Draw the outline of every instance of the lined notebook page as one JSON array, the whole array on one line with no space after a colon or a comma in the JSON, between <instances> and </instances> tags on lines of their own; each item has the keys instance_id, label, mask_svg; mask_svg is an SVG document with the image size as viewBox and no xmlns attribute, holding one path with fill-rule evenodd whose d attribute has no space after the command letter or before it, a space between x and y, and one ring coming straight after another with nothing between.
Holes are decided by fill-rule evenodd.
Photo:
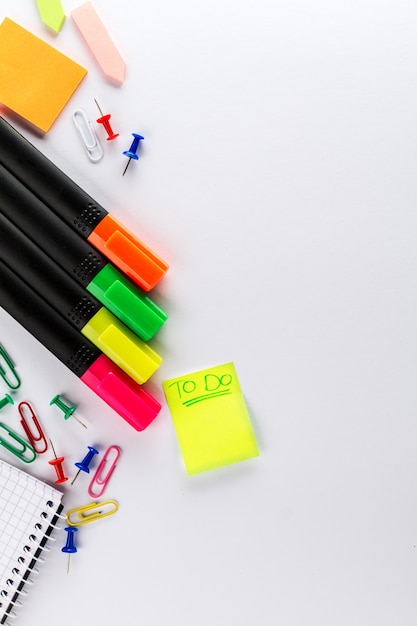
<instances>
[{"instance_id":1,"label":"lined notebook page","mask_svg":"<svg viewBox=\"0 0 417 626\"><path fill-rule=\"evenodd\" d=\"M4 624L16 601L25 581L29 576L56 522L61 508L62 493L49 485L10 465L4 461L0 461L0 624Z\"/></svg>"}]
</instances>

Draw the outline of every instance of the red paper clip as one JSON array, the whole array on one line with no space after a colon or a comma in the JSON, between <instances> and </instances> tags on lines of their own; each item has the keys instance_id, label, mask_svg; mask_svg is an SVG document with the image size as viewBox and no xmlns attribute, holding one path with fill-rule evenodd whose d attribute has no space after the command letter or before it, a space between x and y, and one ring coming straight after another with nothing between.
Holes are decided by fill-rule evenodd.
<instances>
[{"instance_id":1,"label":"red paper clip","mask_svg":"<svg viewBox=\"0 0 417 626\"><path fill-rule=\"evenodd\" d=\"M91 498L96 498L101 496L115 468L118 459L121 453L120 448L112 444L105 452L89 485L88 492ZM104 467L109 464L108 457L109 455L113 455L113 459L110 464L104 476L102 476ZM94 486L98 486L99 490L95 493Z\"/></svg>"},{"instance_id":2,"label":"red paper clip","mask_svg":"<svg viewBox=\"0 0 417 626\"><path fill-rule=\"evenodd\" d=\"M22 401L18 406L19 413L22 417L21 424L30 443L37 454L41 454L47 451L48 445L44 434L37 418L31 405L26 401ZM30 427L24 414L25 410L24 407L28 407L30 413L30 417L35 425L37 430L36 434L33 433ZM37 449L36 443L43 441L44 445L43 449Z\"/></svg>"}]
</instances>

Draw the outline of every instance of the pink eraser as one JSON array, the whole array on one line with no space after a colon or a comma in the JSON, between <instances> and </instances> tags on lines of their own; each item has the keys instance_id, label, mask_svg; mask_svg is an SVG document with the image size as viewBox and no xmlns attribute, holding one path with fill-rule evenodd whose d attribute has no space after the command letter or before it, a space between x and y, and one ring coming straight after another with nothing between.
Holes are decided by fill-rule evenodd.
<instances>
[{"instance_id":1,"label":"pink eraser","mask_svg":"<svg viewBox=\"0 0 417 626\"><path fill-rule=\"evenodd\" d=\"M102 21L91 2L87 2L70 12L74 22L100 67L106 77L119 84L123 83L125 76L126 65L119 51L115 45Z\"/></svg>"}]
</instances>

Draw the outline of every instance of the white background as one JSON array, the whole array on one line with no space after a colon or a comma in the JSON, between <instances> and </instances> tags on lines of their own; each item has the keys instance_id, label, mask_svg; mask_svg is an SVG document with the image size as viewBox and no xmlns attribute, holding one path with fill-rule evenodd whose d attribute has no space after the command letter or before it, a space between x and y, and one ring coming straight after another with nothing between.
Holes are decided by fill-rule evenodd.
<instances>
[{"instance_id":1,"label":"white background","mask_svg":"<svg viewBox=\"0 0 417 626\"><path fill-rule=\"evenodd\" d=\"M87 445L120 445L123 454L105 495L120 502L116 516L82 527L67 575L63 530L17 619L17 625L131 624L185 626L415 626L417 622L416 575L417 548L416 289L416 202L417 6L412 0L292 0L130 1L96 0L95 5L127 62L126 82L118 88L105 81L69 16L57 37L41 24L34 0L2 1L0 17L10 17L89 69L88 75L48 134L42 137L4 110L4 116L95 198L170 263L170 271L151 296L170 314L168 322L152 343L165 360L147 387L164 404L160 415L144 433L136 433L1 310L0 339L15 361L23 383L14 399L31 401L59 453L66 456L67 467L84 455ZM230 361L235 363L261 451L259 458L193 477L187 477L161 386L163 380ZM93 121L98 115L95 97L121 136L114 142L103 142L105 156L99 164L90 164L73 129L72 112L81 107ZM58 392L71 399L88 430L71 420L66 423L48 402ZM145 135L140 162L132 162L124 179L121 175L133 131ZM87 503L87 478L82 474L72 488L65 486L67 506ZM28 470L38 476L53 480L47 460L40 456ZM0 420L18 424L16 406L3 409ZM63 0L66 13L81 3ZM4 449L0 458L15 461Z\"/></svg>"}]
</instances>

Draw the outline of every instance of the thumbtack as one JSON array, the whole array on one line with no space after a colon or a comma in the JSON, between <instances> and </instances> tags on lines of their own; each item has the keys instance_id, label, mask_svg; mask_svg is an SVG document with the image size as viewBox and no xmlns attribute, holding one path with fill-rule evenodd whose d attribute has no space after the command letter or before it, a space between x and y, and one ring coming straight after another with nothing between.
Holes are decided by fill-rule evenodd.
<instances>
[{"instance_id":1,"label":"thumbtack","mask_svg":"<svg viewBox=\"0 0 417 626\"><path fill-rule=\"evenodd\" d=\"M67 573L69 572L70 562L70 555L77 552L77 549L75 545L74 538L74 534L79 530L74 527L65 527L65 531L68 533L67 536L66 543L64 547L62 547L61 551L68 554L67 569Z\"/></svg>"},{"instance_id":2,"label":"thumbtack","mask_svg":"<svg viewBox=\"0 0 417 626\"><path fill-rule=\"evenodd\" d=\"M74 414L76 407L74 406L68 405L62 400L60 395L58 394L52 398L49 405L55 405L63 411L64 415L64 419L67 420L72 416L85 428L87 428L85 424L78 419Z\"/></svg>"},{"instance_id":3,"label":"thumbtack","mask_svg":"<svg viewBox=\"0 0 417 626\"><path fill-rule=\"evenodd\" d=\"M62 466L63 460L64 462L64 457L57 457L56 452L51 439L49 439L55 458L47 462L54 467L57 474L57 479L54 484L59 484L64 482L68 480L68 477L65 476Z\"/></svg>"},{"instance_id":4,"label":"thumbtack","mask_svg":"<svg viewBox=\"0 0 417 626\"><path fill-rule=\"evenodd\" d=\"M103 115L103 113L96 99L94 99L95 102L99 110L101 117L96 120L96 122L102 124L108 135L107 140L108 141L112 140L118 137L120 133L114 133L111 127L110 122L111 115L109 114Z\"/></svg>"},{"instance_id":5,"label":"thumbtack","mask_svg":"<svg viewBox=\"0 0 417 626\"><path fill-rule=\"evenodd\" d=\"M131 145L129 150L127 151L123 151L123 154L128 157L129 157L129 159L124 170L122 175L124 176L130 163L131 159L138 160L139 158L138 154L137 156L137 151L139 146L139 142L144 139L144 137L138 134L134 133L131 134L134 138Z\"/></svg>"},{"instance_id":6,"label":"thumbtack","mask_svg":"<svg viewBox=\"0 0 417 626\"><path fill-rule=\"evenodd\" d=\"M0 410L8 404L14 404L14 401L12 397L7 393L6 393L3 399L0 400Z\"/></svg>"},{"instance_id":7,"label":"thumbtack","mask_svg":"<svg viewBox=\"0 0 417 626\"><path fill-rule=\"evenodd\" d=\"M98 450L91 446L88 446L89 452L85 456L82 461L75 463L75 466L79 468L74 478L71 483L72 486L81 471L88 473L90 472L89 465L93 459L94 455L99 454Z\"/></svg>"}]
</instances>

